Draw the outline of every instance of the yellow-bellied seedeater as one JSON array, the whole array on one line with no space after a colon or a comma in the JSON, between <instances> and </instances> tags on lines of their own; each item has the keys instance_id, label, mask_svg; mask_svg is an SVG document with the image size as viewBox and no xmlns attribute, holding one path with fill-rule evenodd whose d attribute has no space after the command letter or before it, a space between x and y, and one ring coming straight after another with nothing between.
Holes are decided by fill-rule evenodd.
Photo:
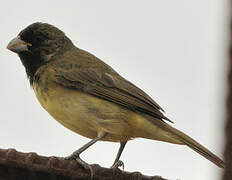
<instances>
[{"instance_id":1,"label":"yellow-bellied seedeater","mask_svg":"<svg viewBox=\"0 0 232 180\"><path fill-rule=\"evenodd\" d=\"M224 167L224 162L218 157L187 135L171 126L164 121L171 121L164 116L162 108L150 97L144 92L133 84L122 77L109 66L95 56L87 52L76 47L68 37L59 29L51 25L44 23L35 23L30 25L20 32L17 37L10 42L6 48L18 54L24 66L31 85L42 107L55 119L63 125L73 131L92 140L68 157L68 159L75 159L79 162L86 168L91 169L89 165L80 159L79 155L90 146L99 140L117 142L121 144L116 158L112 167L117 167L120 163L120 156L128 140L139 137L172 143L186 145L220 167Z\"/></svg>"}]
</instances>

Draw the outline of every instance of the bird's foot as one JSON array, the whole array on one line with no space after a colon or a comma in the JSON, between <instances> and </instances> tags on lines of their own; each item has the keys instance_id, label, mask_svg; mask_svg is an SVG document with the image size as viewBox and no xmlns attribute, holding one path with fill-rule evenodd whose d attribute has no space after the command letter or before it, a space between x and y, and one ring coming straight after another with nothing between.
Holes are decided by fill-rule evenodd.
<instances>
[{"instance_id":1,"label":"bird's foot","mask_svg":"<svg viewBox=\"0 0 232 180\"><path fill-rule=\"evenodd\" d=\"M81 157L78 156L80 155L76 153L72 153L72 154L66 157L63 158L66 160L75 160Z\"/></svg>"},{"instance_id":2,"label":"bird's foot","mask_svg":"<svg viewBox=\"0 0 232 180\"><path fill-rule=\"evenodd\" d=\"M123 161L119 160L118 161L114 163L111 167L111 169L119 169L117 168L122 167L123 171L124 169L124 165Z\"/></svg>"},{"instance_id":3,"label":"bird's foot","mask_svg":"<svg viewBox=\"0 0 232 180\"><path fill-rule=\"evenodd\" d=\"M75 153L74 153L69 156L64 158L64 159L69 160L75 160L85 169L90 171L91 179L93 179L94 173L92 166L84 161L79 157L79 154Z\"/></svg>"}]
</instances>

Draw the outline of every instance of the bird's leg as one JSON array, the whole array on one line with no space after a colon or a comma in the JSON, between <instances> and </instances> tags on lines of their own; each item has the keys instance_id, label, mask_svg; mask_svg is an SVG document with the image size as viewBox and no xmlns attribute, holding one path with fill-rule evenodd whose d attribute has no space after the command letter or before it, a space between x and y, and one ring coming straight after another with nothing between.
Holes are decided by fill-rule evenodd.
<instances>
[{"instance_id":1,"label":"bird's leg","mask_svg":"<svg viewBox=\"0 0 232 180\"><path fill-rule=\"evenodd\" d=\"M123 150L127 142L127 141L124 142L120 142L120 147L117 154L116 158L112 166L110 167L113 168L117 168L121 166L122 166L124 170L124 163L123 162L119 160Z\"/></svg>"},{"instance_id":2,"label":"bird's leg","mask_svg":"<svg viewBox=\"0 0 232 180\"><path fill-rule=\"evenodd\" d=\"M94 139L93 139L89 142L83 146L79 149L74 152L69 156L64 159L70 160L74 160L73 159L77 161L80 164L86 169L90 170L91 174L91 179L93 179L93 170L91 166L80 158L80 154L92 145L101 139L106 136L107 133L104 133L98 136Z\"/></svg>"}]
</instances>

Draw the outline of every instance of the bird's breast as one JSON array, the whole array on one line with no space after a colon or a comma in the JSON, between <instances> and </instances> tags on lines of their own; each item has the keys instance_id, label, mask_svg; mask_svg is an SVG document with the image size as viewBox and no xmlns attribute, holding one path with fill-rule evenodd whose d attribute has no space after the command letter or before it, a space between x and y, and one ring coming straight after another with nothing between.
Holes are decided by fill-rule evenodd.
<instances>
[{"instance_id":1,"label":"bird's breast","mask_svg":"<svg viewBox=\"0 0 232 180\"><path fill-rule=\"evenodd\" d=\"M98 133L106 132L110 135L108 137L107 135L105 140L114 141L119 141L128 140L135 137L134 133L136 124L136 119L137 114L127 109L115 104L80 91L79 90L71 89L62 86L51 80L50 80L49 76L50 75L39 77L39 81L33 83L33 88L38 99L40 103L47 112L59 122L66 127L75 132L84 136L92 139L96 137Z\"/></svg>"}]
</instances>

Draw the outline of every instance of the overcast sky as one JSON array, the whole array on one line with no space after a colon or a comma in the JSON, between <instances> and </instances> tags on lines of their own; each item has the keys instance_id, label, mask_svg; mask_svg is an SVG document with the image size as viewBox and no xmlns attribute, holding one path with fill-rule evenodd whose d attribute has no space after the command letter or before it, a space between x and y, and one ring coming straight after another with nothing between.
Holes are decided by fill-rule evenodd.
<instances>
[{"instance_id":1,"label":"overcast sky","mask_svg":"<svg viewBox=\"0 0 232 180\"><path fill-rule=\"evenodd\" d=\"M19 151L26 152L36 152L41 155L67 156L90 140L76 134L65 128L57 122L40 106L27 80L24 68L16 54L6 50L7 43L13 38L24 28L30 24L37 21L50 23L58 27L66 33L78 47L86 50L94 54L110 65L122 75L145 91L166 110L166 115L175 122L174 126L191 136L222 158L224 138L225 89L227 68L226 49L228 42L228 13L229 1L215 0L177 0L173 1L161 0L130 0L124 1L120 0L114 1L104 0L92 1L88 0L62 1L27 1L23 0L13 1L8 0L1 3L0 12L1 27L0 34L0 79L1 85L0 92L1 96L0 107L1 116L0 125L0 148L15 148ZM194 180L198 179L207 180L218 179L222 172L219 168L187 147L143 139L136 139L128 143L120 159L125 163L125 171L138 171L148 175L160 175L168 179ZM119 144L104 142L99 142L82 154L83 159L90 163L97 163L108 168L113 163Z\"/></svg>"}]
</instances>

